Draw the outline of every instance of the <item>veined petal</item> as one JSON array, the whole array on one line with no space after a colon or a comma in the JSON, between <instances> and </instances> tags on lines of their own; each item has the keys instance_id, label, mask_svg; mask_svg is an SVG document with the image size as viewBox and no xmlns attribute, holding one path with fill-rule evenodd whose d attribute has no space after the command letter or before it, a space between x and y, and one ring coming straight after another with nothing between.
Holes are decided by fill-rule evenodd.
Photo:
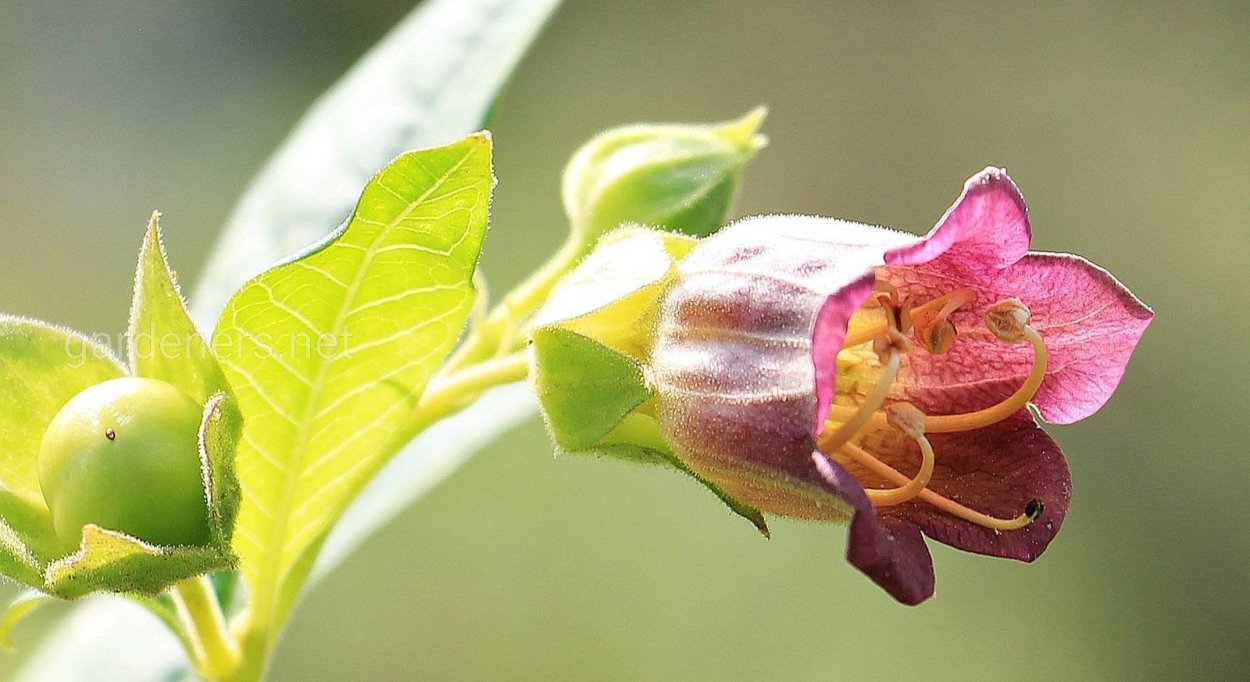
<instances>
[{"instance_id":1,"label":"veined petal","mask_svg":"<svg viewBox=\"0 0 1250 682\"><path fill-rule=\"evenodd\" d=\"M990 166L973 176L966 182L962 193L926 237L920 242L892 250L885 258L887 264L900 266L919 265L937 261L942 269L970 274L990 272L1010 266L1027 253L1031 240L1031 231L1022 194L1004 169Z\"/></svg>"},{"instance_id":2,"label":"veined petal","mask_svg":"<svg viewBox=\"0 0 1250 682\"><path fill-rule=\"evenodd\" d=\"M1093 414L1107 401L1118 385L1133 351L1153 316L1153 312L1107 271L1076 255L1034 253L1027 255L1001 277L1000 288L1018 292L1017 296L1026 300L1033 313L1035 326L1045 339L1050 353L1050 364L1046 378L1034 400L1043 418L1052 423L1072 423Z\"/></svg>"},{"instance_id":3,"label":"veined petal","mask_svg":"<svg viewBox=\"0 0 1250 682\"><path fill-rule=\"evenodd\" d=\"M1114 391L1141 336L1154 314L1108 272L1080 257L1062 254L1029 253L1009 268L986 276L953 281L950 274L930 265L911 268L882 267L880 274L907 296L921 301L963 285L976 291L976 302L957 312L952 318L961 332L949 353L941 356L918 353L909 354L896 381L894 397L904 399L933 414L971 411L992 405L1014 392L1031 370L1033 358L1029 344L1009 346L995 338L982 324L986 308L1003 299L1019 298L1031 309L1033 325L1044 338L1050 356L1045 380L1033 400L1044 418L1051 423L1072 423L1096 412Z\"/></svg>"}]
</instances>

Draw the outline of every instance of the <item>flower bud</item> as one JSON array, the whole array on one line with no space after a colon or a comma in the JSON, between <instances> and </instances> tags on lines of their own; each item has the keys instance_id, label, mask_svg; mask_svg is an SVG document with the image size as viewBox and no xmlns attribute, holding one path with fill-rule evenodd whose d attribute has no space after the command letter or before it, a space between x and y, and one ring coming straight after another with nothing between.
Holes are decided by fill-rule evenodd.
<instances>
[{"instance_id":1,"label":"flower bud","mask_svg":"<svg viewBox=\"0 0 1250 682\"><path fill-rule=\"evenodd\" d=\"M693 236L707 236L724 223L740 171L746 162L767 142L757 131L767 111L761 106L737 121L713 125L641 124L612 129L592 139L575 154L565 171L562 194L575 240L588 250L602 235L624 223L638 223Z\"/></svg>"}]
</instances>

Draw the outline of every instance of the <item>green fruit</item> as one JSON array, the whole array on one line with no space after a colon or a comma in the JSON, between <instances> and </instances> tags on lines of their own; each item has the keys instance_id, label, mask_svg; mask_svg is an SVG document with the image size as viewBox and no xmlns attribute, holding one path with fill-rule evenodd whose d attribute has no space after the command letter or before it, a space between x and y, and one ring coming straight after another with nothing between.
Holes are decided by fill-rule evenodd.
<instances>
[{"instance_id":1,"label":"green fruit","mask_svg":"<svg viewBox=\"0 0 1250 682\"><path fill-rule=\"evenodd\" d=\"M159 545L206 545L209 540L208 516L198 446L202 409L194 400L169 383L150 379L129 377L107 381L84 390L69 401L54 418L43 437L38 461L40 486L52 516L55 533L68 552L78 547L83 525L90 523Z\"/></svg>"}]
</instances>

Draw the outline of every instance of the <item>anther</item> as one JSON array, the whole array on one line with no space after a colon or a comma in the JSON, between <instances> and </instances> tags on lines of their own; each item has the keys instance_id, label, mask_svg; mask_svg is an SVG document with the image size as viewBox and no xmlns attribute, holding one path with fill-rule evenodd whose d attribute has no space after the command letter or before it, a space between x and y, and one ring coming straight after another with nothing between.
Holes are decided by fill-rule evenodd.
<instances>
[{"instance_id":1,"label":"anther","mask_svg":"<svg viewBox=\"0 0 1250 682\"><path fill-rule=\"evenodd\" d=\"M1011 343L1027 338L1033 346L1034 358L1031 370L1023 385L1010 396L999 403L984 409L963 414L931 416L926 430L931 433L966 431L988 426L1003 420L1025 407L1038 391L1045 378L1048 356L1044 340L1030 324L1031 314L1028 308L1016 298L994 304L986 313L986 325L999 339Z\"/></svg>"},{"instance_id":2,"label":"anther","mask_svg":"<svg viewBox=\"0 0 1250 682\"><path fill-rule=\"evenodd\" d=\"M970 288L961 288L929 302L911 315L915 325L914 334L918 343L933 355L943 355L953 347L958 334L956 328L949 317L960 308L976 301L976 292ZM934 313L933 308L940 306Z\"/></svg>"},{"instance_id":3,"label":"anther","mask_svg":"<svg viewBox=\"0 0 1250 682\"><path fill-rule=\"evenodd\" d=\"M916 327L915 332L916 338L920 345L933 355L942 355L948 352L953 346L957 337L957 331L954 325L948 320L942 320L926 328Z\"/></svg>"},{"instance_id":4,"label":"anther","mask_svg":"<svg viewBox=\"0 0 1250 682\"><path fill-rule=\"evenodd\" d=\"M926 415L912 404L900 401L885 408L887 423L909 437L915 439L922 437L926 431Z\"/></svg>"},{"instance_id":5,"label":"anther","mask_svg":"<svg viewBox=\"0 0 1250 682\"><path fill-rule=\"evenodd\" d=\"M935 298L908 310L905 303L902 315L905 319L899 326L904 333L910 332L914 326L916 330L925 329L934 325L937 320L944 320L960 307L975 301L975 291L969 288L962 288ZM844 348L852 347L872 340L885 332L889 324L898 322L883 320L849 333L844 342ZM886 283L879 280L873 291L888 287L887 293L894 288ZM881 306L880 301L875 295L871 300ZM924 345L924 339L918 336L917 341ZM893 295L893 300L897 301L897 291ZM894 307L898 308L897 302Z\"/></svg>"},{"instance_id":6,"label":"anther","mask_svg":"<svg viewBox=\"0 0 1250 682\"><path fill-rule=\"evenodd\" d=\"M105 433L105 437L110 441L114 441L116 438L116 433L114 429L110 428L106 428Z\"/></svg>"},{"instance_id":7,"label":"anther","mask_svg":"<svg viewBox=\"0 0 1250 682\"><path fill-rule=\"evenodd\" d=\"M1031 320L1031 312L1019 299L1009 299L992 305L986 312L985 321L987 328L999 339L1008 343L1015 343L1023 339Z\"/></svg>"}]
</instances>

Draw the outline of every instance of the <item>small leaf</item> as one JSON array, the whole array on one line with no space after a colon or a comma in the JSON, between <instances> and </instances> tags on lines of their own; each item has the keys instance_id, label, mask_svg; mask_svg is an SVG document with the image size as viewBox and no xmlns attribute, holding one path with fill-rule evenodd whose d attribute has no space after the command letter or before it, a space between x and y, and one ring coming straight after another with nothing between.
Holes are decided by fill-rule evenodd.
<instances>
[{"instance_id":1,"label":"small leaf","mask_svg":"<svg viewBox=\"0 0 1250 682\"><path fill-rule=\"evenodd\" d=\"M148 225L137 268L127 336L130 366L136 376L167 381L203 404L213 394L230 391L225 378L215 359L191 319L174 274L166 258L159 225L160 212L153 212Z\"/></svg>"},{"instance_id":2,"label":"small leaf","mask_svg":"<svg viewBox=\"0 0 1250 682\"><path fill-rule=\"evenodd\" d=\"M11 638L11 634L14 627L28 616L41 607L56 600L37 590L26 590L17 595L0 616L0 646L11 653L16 650Z\"/></svg>"},{"instance_id":3,"label":"small leaf","mask_svg":"<svg viewBox=\"0 0 1250 682\"><path fill-rule=\"evenodd\" d=\"M121 592L156 597L174 583L193 576L230 567L229 558L213 547L157 547L124 534L89 524L83 527L82 543L78 552L52 563L47 570L45 589L48 593L67 599L74 599L95 591Z\"/></svg>"},{"instance_id":4,"label":"small leaf","mask_svg":"<svg viewBox=\"0 0 1250 682\"><path fill-rule=\"evenodd\" d=\"M10 540L19 543L44 562L59 556L48 510L38 481L38 457L43 434L59 410L78 393L98 383L123 376L126 369L109 349L78 333L33 320L0 315L0 515L14 535L2 544L8 549Z\"/></svg>"},{"instance_id":5,"label":"small leaf","mask_svg":"<svg viewBox=\"0 0 1250 682\"><path fill-rule=\"evenodd\" d=\"M482 133L445 147L404 154L381 171L366 187L352 219L326 242L249 282L229 301L214 334L214 346L246 419L236 465L244 497L233 539L257 610L280 611L283 583L308 549L319 543L355 494L402 443L393 442L424 387L459 336L475 297L471 281L486 228L493 179L489 136Z\"/></svg>"}]
</instances>

